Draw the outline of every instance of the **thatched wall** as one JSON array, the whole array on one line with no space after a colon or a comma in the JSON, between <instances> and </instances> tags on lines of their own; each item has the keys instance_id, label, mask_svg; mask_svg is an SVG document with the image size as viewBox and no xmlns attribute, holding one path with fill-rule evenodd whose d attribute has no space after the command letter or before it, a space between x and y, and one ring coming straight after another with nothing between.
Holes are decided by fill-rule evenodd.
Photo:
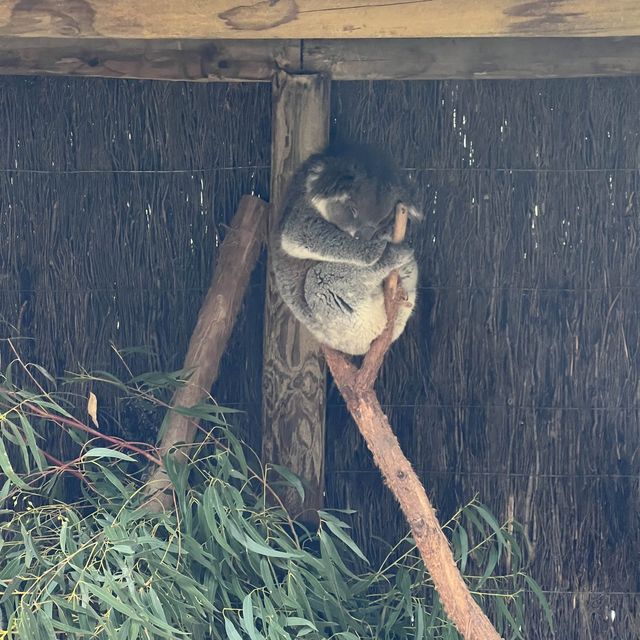
<instances>
[{"instance_id":1,"label":"thatched wall","mask_svg":"<svg viewBox=\"0 0 640 640\"><path fill-rule=\"evenodd\" d=\"M533 574L550 594L561 639L640 637L638 554L640 501L639 458L638 300L640 267L636 243L639 227L640 81L621 80L455 83L346 83L333 86L333 136L383 142L416 178L428 219L412 232L423 270L420 305L408 331L389 356L378 388L397 433L444 517L477 494L500 518L515 517L526 525L534 553ZM1 332L34 338L21 344L24 356L59 372L84 366L118 371L120 365L110 346L150 346L156 356L132 356L134 370L179 368L209 278L218 240L240 196L252 190L268 198L270 99L267 85L194 85L87 80L3 79L0 85L0 319L10 323ZM374 556L379 550L371 536L394 539L406 529L333 389L328 410L327 487L329 505L361 509L353 524L363 546ZM259 446L261 335L264 267L258 271L215 391L219 401L248 410L239 427L252 445ZM99 399L105 413L125 420L125 428L149 436L154 424L139 423L106 397Z\"/></svg>"},{"instance_id":2,"label":"thatched wall","mask_svg":"<svg viewBox=\"0 0 640 640\"><path fill-rule=\"evenodd\" d=\"M126 374L112 347L147 347L152 354L126 356L134 372L180 369L204 293L208 287L217 246L241 196L252 191L268 200L270 149L270 89L268 85L202 85L51 79L2 79L0 86L0 319L17 327L10 332L33 340L20 342L23 356L59 373L84 367ZM250 296L220 372L219 397L242 404L249 414L241 419L243 433L256 447L260 438L254 422L260 417L261 354L263 301L264 260L252 279ZM158 418L135 415L135 425L122 405L110 406L110 398L99 395L101 423L114 430L118 421L138 437L154 439Z\"/></svg>"},{"instance_id":3,"label":"thatched wall","mask_svg":"<svg viewBox=\"0 0 640 640\"><path fill-rule=\"evenodd\" d=\"M380 141L415 174L427 213L425 225L412 231L423 271L421 304L407 335L387 358L379 389L396 432L444 517L476 495L501 517L516 516L527 528L534 551L532 573L551 597L561 639L640 638L638 551L640 544L639 372L640 214L640 131L638 79L586 81L342 84L334 94L334 135ZM328 420L328 493L332 503L359 509L356 527L366 546L372 532L402 530L403 521L371 465L370 457L334 392Z\"/></svg>"}]
</instances>

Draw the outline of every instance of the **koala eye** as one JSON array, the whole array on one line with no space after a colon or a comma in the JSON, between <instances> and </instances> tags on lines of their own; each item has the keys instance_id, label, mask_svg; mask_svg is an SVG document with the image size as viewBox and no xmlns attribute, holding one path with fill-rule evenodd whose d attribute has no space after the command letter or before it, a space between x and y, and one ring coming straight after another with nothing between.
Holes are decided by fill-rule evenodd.
<instances>
[{"instance_id":1,"label":"koala eye","mask_svg":"<svg viewBox=\"0 0 640 640\"><path fill-rule=\"evenodd\" d=\"M357 208L355 206L351 205L350 207L349 205L349 211L351 215L354 219L357 219L359 215Z\"/></svg>"}]
</instances>

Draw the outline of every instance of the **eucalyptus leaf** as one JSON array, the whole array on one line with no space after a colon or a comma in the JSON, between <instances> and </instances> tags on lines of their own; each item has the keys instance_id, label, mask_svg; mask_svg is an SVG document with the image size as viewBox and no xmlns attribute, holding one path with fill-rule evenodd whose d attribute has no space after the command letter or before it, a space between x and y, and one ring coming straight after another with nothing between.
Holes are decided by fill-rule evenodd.
<instances>
[{"instance_id":1,"label":"eucalyptus leaf","mask_svg":"<svg viewBox=\"0 0 640 640\"><path fill-rule=\"evenodd\" d=\"M135 458L132 457L118 450L101 447L96 447L88 450L82 457L84 459L100 459L105 458L116 459L131 462L135 462Z\"/></svg>"},{"instance_id":2,"label":"eucalyptus leaf","mask_svg":"<svg viewBox=\"0 0 640 640\"><path fill-rule=\"evenodd\" d=\"M184 464L166 455L166 470L173 484L176 509L157 515L137 508L144 494L143 459L103 445L88 449L81 458L86 464L70 468L82 474L80 499L64 501L58 492L61 469L50 466L38 451L52 425L19 408L22 401L59 417L82 413L86 385L110 384L138 406L163 408L172 391L188 377L188 372L154 373L136 377L132 386L102 372L69 377L48 395L28 389L0 391L0 415L11 415L11 425L5 425L0 438L0 468L6 478L0 492L3 509L0 513L0 617L7 640L65 637L69 640L154 640L158 639L187 640L289 640L303 637L312 640L452 640L459 637L447 619L413 543L407 537L397 544L381 567L372 569L341 513L321 511L319 531L292 528L290 517L278 506L269 506L263 478L274 479L304 495L301 481L286 469L277 467L274 474L247 462L246 448L226 422L234 413L207 401L183 412L218 424L193 451L194 459ZM468 577L470 588L478 593L487 583L482 603L489 603L506 638L523 637L524 595L532 595L541 603L550 625L551 615L542 590L523 571L527 559L518 526L511 523L508 532L486 508L473 503L457 513L449 528L458 565L483 575ZM27 478L9 456L9 449L34 468ZM70 429L69 435L86 449L87 434ZM510 575L500 577L498 569L508 551Z\"/></svg>"}]
</instances>

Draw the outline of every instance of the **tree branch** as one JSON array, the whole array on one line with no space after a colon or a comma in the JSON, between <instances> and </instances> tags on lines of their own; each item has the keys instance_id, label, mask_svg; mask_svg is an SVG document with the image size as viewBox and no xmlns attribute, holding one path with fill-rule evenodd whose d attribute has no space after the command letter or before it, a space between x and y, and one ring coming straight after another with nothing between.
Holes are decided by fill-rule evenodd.
<instances>
[{"instance_id":1,"label":"tree branch","mask_svg":"<svg viewBox=\"0 0 640 640\"><path fill-rule=\"evenodd\" d=\"M373 343L364 358L361 368L357 369L344 354L323 345L328 366L349 410L389 488L397 500L410 526L415 542L447 614L465 640L500 640L500 636L472 597L455 563L451 549L437 519L435 511L418 477L403 453L377 398L373 386L391 341L393 328L398 311L405 298L397 272L393 272L385 283L385 307L387 311L387 325L384 331ZM396 213L393 242L398 243L404 239L407 218L405 209L399 204Z\"/></svg>"},{"instance_id":2,"label":"tree branch","mask_svg":"<svg viewBox=\"0 0 640 640\"><path fill-rule=\"evenodd\" d=\"M210 287L200 310L196 326L190 340L183 367L193 372L186 384L175 392L170 406L190 408L203 401L209 394L210 390L218 375L220 362L230 336L265 235L268 205L258 198L244 195L222 244ZM194 442L199 420L170 410L164 435L159 446L161 458L165 456L177 445L183 443L187 445L170 452L176 459L182 462L187 460L190 444ZM147 484L145 507L155 512L170 508L173 503L170 493L171 483L164 465L160 465L152 474Z\"/></svg>"}]
</instances>

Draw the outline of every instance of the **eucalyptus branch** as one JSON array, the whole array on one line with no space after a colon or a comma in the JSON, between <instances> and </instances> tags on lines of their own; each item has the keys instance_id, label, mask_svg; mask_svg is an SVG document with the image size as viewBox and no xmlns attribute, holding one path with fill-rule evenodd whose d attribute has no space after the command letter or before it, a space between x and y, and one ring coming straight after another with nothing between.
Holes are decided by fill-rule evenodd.
<instances>
[{"instance_id":1,"label":"eucalyptus branch","mask_svg":"<svg viewBox=\"0 0 640 640\"><path fill-rule=\"evenodd\" d=\"M397 272L393 272L385 283L385 307L387 311L387 325L382 335L375 339L359 370L341 353L325 346L323 348L328 365L347 406L388 486L399 503L411 529L414 540L447 614L465 640L500 640L500 636L473 598L457 567L449 544L438 522L435 511L420 480L404 454L374 391L373 386L391 341L395 319L404 296ZM400 204L396 211L393 243L399 243L405 238L407 210Z\"/></svg>"}]
</instances>

